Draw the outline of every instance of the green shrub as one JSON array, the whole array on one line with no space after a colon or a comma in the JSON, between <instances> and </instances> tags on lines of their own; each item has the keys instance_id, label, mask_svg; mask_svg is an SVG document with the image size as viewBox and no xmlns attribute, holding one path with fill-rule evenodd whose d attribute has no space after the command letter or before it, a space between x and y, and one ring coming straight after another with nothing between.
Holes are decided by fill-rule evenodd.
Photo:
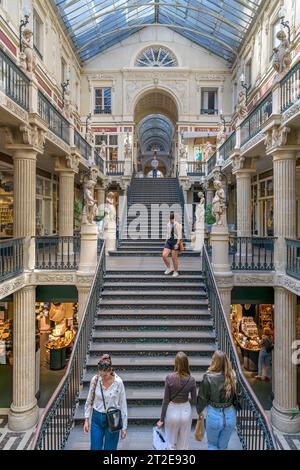
<instances>
[{"instance_id":1,"label":"green shrub","mask_svg":"<svg viewBox=\"0 0 300 470\"><path fill-rule=\"evenodd\" d=\"M212 204L208 204L206 205L205 216L205 224L210 225L211 225L215 224L216 220L213 214L212 213Z\"/></svg>"}]
</instances>

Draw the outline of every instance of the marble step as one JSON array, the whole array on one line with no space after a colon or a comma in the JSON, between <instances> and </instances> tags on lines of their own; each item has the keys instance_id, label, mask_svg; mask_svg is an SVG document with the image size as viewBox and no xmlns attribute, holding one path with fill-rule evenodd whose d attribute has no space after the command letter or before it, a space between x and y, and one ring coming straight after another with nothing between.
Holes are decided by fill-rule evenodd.
<instances>
[{"instance_id":1,"label":"marble step","mask_svg":"<svg viewBox=\"0 0 300 470\"><path fill-rule=\"evenodd\" d=\"M162 311L158 310L156 311L153 309L134 309L136 308L120 310L114 309L106 309L102 308L97 311L97 317L100 321L113 320L119 320L123 321L129 319L138 323L142 320L152 320L156 322L157 320L162 321L167 321L182 320L180 321L189 320L193 320L197 321L204 320L211 320L211 315L207 308L202 310L196 309L193 310L189 309L185 309L183 312L182 309L176 311L163 309Z\"/></svg>"},{"instance_id":2,"label":"marble step","mask_svg":"<svg viewBox=\"0 0 300 470\"><path fill-rule=\"evenodd\" d=\"M121 289L126 291L145 290L157 292L155 291L159 290L168 290L176 288L177 289L186 289L189 291L204 292L205 285L197 282L191 283L187 281L183 283L173 283L173 277L171 276L169 282L161 283L151 283L147 282L143 283L130 282L105 282L104 286L105 292L113 290L114 291Z\"/></svg>"},{"instance_id":3,"label":"marble step","mask_svg":"<svg viewBox=\"0 0 300 470\"><path fill-rule=\"evenodd\" d=\"M96 331L98 329L105 330L114 328L114 331L119 330L123 328L133 329L140 330L144 329L147 330L151 329L156 330L162 328L167 328L171 331L177 328L187 330L185 329L191 328L194 330L210 330L213 326L212 320L173 320L175 319L157 320L149 319L143 320L139 319L138 324L135 319L126 319L104 320L99 318L95 320L94 327Z\"/></svg>"},{"instance_id":4,"label":"marble step","mask_svg":"<svg viewBox=\"0 0 300 470\"><path fill-rule=\"evenodd\" d=\"M126 288L126 286L136 286L140 287L149 285L151 287L156 284L160 286L164 284L171 285L176 287L181 285L184 289L185 284L191 287L194 286L205 288L205 285L201 278L187 276L181 275L177 278L175 278L171 275L164 275L160 277L156 276L139 277L137 276L124 276L116 275L115 277L109 276L108 280L105 286L111 287L119 284L122 287Z\"/></svg>"},{"instance_id":5,"label":"marble step","mask_svg":"<svg viewBox=\"0 0 300 470\"><path fill-rule=\"evenodd\" d=\"M183 340L187 342L191 342L193 341L197 342L201 341L207 343L215 340L215 335L213 331L195 331L191 330L185 332L184 337L180 331L125 331L113 331L113 335L111 331L95 330L92 333L92 341L96 342L100 342L103 340L111 340L113 343L121 341L131 343L151 342L164 342L166 343L174 340Z\"/></svg>"},{"instance_id":6,"label":"marble step","mask_svg":"<svg viewBox=\"0 0 300 470\"><path fill-rule=\"evenodd\" d=\"M90 355L97 355L97 353L103 354L106 352L127 354L133 356L138 356L143 355L146 353L156 354L165 355L169 353L174 354L182 350L188 354L206 355L215 351L216 347L214 343L179 343L178 339L176 342L168 342L164 343L158 342L136 343L116 343L112 342L110 343L92 342L90 348ZM151 355L149 359L151 363Z\"/></svg>"},{"instance_id":7,"label":"marble step","mask_svg":"<svg viewBox=\"0 0 300 470\"><path fill-rule=\"evenodd\" d=\"M154 371L145 369L145 370L130 371L126 371L121 369L119 370L115 367L115 363L113 362L116 372L122 379L125 385L130 386L135 386L136 383L141 384L145 384L145 386L157 386L157 384L164 385L167 374L174 372L171 365L167 371L158 369ZM203 358L202 364L196 367L202 367L202 371L197 371L192 368L191 372L196 381L199 382L202 378L205 371L210 363L210 358ZM93 371L85 372L82 382L84 388L89 387L91 379L93 378L95 374Z\"/></svg>"},{"instance_id":8,"label":"marble step","mask_svg":"<svg viewBox=\"0 0 300 470\"><path fill-rule=\"evenodd\" d=\"M100 294L100 298L104 300L109 299L118 299L126 301L129 300L147 299L153 300L159 302L166 299L175 300L177 296L180 296L181 301L185 299L190 300L195 300L197 301L206 298L206 293L204 289L199 288L195 291L186 289L181 291L178 287L175 291L174 286L167 290L157 290L153 291L149 290L105 290Z\"/></svg>"},{"instance_id":9,"label":"marble step","mask_svg":"<svg viewBox=\"0 0 300 470\"><path fill-rule=\"evenodd\" d=\"M171 310L175 307L185 309L191 308L195 310L208 309L208 301L206 298L200 299L195 302L195 300L183 299L168 299L164 300L152 298L150 299L137 299L133 298L125 299L115 299L104 299L100 300L98 305L100 310L101 308L112 309L120 308L124 309L132 307L132 308L149 309L167 309Z\"/></svg>"},{"instance_id":10,"label":"marble step","mask_svg":"<svg viewBox=\"0 0 300 470\"><path fill-rule=\"evenodd\" d=\"M117 372L119 371L121 375L129 380L134 381L139 377L143 378L143 374L148 376L149 373L159 373L163 369L165 374L165 369L171 373L174 369L174 364L175 356L177 351L173 351L170 355L158 356L133 356L129 357L125 356L115 356L113 352L111 354L112 363ZM190 367L194 370L206 370L210 366L212 351L211 354L200 356L193 356L189 359ZM89 368L96 368L99 361L99 355L94 355L87 358L86 367L87 373Z\"/></svg>"},{"instance_id":11,"label":"marble step","mask_svg":"<svg viewBox=\"0 0 300 470\"><path fill-rule=\"evenodd\" d=\"M131 250L127 250L123 252L121 251L109 251L109 256L115 257L118 256L161 256L161 251L143 251ZM185 250L185 251L178 256L183 257L200 257L201 253L202 252L190 251Z\"/></svg>"}]
</instances>

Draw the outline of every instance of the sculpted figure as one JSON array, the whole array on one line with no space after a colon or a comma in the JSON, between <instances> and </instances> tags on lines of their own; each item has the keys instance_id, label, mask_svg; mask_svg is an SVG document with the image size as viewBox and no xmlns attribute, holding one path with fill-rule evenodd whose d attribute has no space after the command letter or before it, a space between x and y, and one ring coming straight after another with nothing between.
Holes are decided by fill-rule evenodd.
<instances>
[{"instance_id":1,"label":"sculpted figure","mask_svg":"<svg viewBox=\"0 0 300 470\"><path fill-rule=\"evenodd\" d=\"M198 195L200 199L199 203L196 209L196 223L197 225L203 223L204 223L205 213L205 199L204 194L203 192L199 192Z\"/></svg>"},{"instance_id":2,"label":"sculpted figure","mask_svg":"<svg viewBox=\"0 0 300 470\"><path fill-rule=\"evenodd\" d=\"M292 61L291 52L291 48L290 43L285 32L286 31L281 30L277 33L277 37L280 41L280 45L276 48L273 49L274 53L273 58L273 67L278 74L281 74L287 71L291 65Z\"/></svg>"},{"instance_id":3,"label":"sculpted figure","mask_svg":"<svg viewBox=\"0 0 300 470\"><path fill-rule=\"evenodd\" d=\"M245 90L241 90L239 94L237 109L238 118L242 120L243 119L247 116L248 112L247 113L246 97L246 93L243 91Z\"/></svg>"},{"instance_id":4,"label":"sculpted figure","mask_svg":"<svg viewBox=\"0 0 300 470\"><path fill-rule=\"evenodd\" d=\"M32 42L32 38L33 34L31 30L29 28L25 28L23 31L22 36L22 51L20 55L20 66L25 70L29 72L34 72L34 71L36 67L36 57L33 49Z\"/></svg>"},{"instance_id":5,"label":"sculpted figure","mask_svg":"<svg viewBox=\"0 0 300 470\"><path fill-rule=\"evenodd\" d=\"M216 224L214 225L221 226L225 226L225 217L226 213L225 200L225 193L223 189L222 184L220 180L215 180L214 183L214 187L216 190L215 195L212 202L213 207L212 208L212 212L216 220Z\"/></svg>"},{"instance_id":6,"label":"sculpted figure","mask_svg":"<svg viewBox=\"0 0 300 470\"><path fill-rule=\"evenodd\" d=\"M116 221L116 211L114 203L114 194L113 192L109 192L106 197L105 212L106 225L112 223L112 222L115 223Z\"/></svg>"},{"instance_id":7,"label":"sculpted figure","mask_svg":"<svg viewBox=\"0 0 300 470\"><path fill-rule=\"evenodd\" d=\"M124 147L125 159L131 159L132 152L131 145L129 140L129 136L126 137L128 138L126 138Z\"/></svg>"},{"instance_id":8,"label":"sculpted figure","mask_svg":"<svg viewBox=\"0 0 300 470\"><path fill-rule=\"evenodd\" d=\"M100 156L101 156L103 160L106 160L106 144L104 140L102 140L100 147Z\"/></svg>"},{"instance_id":9,"label":"sculpted figure","mask_svg":"<svg viewBox=\"0 0 300 470\"><path fill-rule=\"evenodd\" d=\"M222 146L225 141L226 141L227 137L223 123L220 123L217 136L217 145L218 147Z\"/></svg>"},{"instance_id":10,"label":"sculpted figure","mask_svg":"<svg viewBox=\"0 0 300 470\"><path fill-rule=\"evenodd\" d=\"M187 157L187 153L186 146L182 143L180 143L179 151L179 155L181 159L186 159Z\"/></svg>"},{"instance_id":11,"label":"sculpted figure","mask_svg":"<svg viewBox=\"0 0 300 470\"><path fill-rule=\"evenodd\" d=\"M95 210L95 205L98 206L95 202L93 193L95 184L94 181L90 180L86 182L85 189L85 203L86 215L88 223L89 224L94 224ZM97 207L96 210L97 212Z\"/></svg>"},{"instance_id":12,"label":"sculpted figure","mask_svg":"<svg viewBox=\"0 0 300 470\"><path fill-rule=\"evenodd\" d=\"M206 146L204 151L205 159L207 162L210 159L215 152L214 146L210 143L212 142L207 141Z\"/></svg>"}]
</instances>

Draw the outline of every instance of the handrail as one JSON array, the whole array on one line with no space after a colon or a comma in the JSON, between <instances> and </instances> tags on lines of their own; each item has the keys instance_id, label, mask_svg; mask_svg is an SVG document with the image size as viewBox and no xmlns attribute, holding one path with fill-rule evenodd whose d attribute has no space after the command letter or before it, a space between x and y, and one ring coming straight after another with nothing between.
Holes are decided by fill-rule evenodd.
<instances>
[{"instance_id":1,"label":"handrail","mask_svg":"<svg viewBox=\"0 0 300 470\"><path fill-rule=\"evenodd\" d=\"M130 204L131 195L133 180L135 176L135 172L133 171L130 182L127 188L126 193L126 199L120 219L118 217L117 220L117 243L119 247L119 240L123 238L124 230L124 226L126 221L126 217L128 209L128 207Z\"/></svg>"},{"instance_id":2,"label":"handrail","mask_svg":"<svg viewBox=\"0 0 300 470\"><path fill-rule=\"evenodd\" d=\"M31 444L31 450L60 450L64 448L72 426L76 403L80 388L80 381L82 377L88 348L96 313L98 298L103 285L103 281L105 272L105 241L102 246L101 252L92 285L75 340L69 362L64 375L56 388L45 409L40 419Z\"/></svg>"},{"instance_id":3,"label":"handrail","mask_svg":"<svg viewBox=\"0 0 300 470\"><path fill-rule=\"evenodd\" d=\"M24 248L25 239L24 237L12 238L0 240L0 283L13 278L24 271L24 256L25 246Z\"/></svg>"},{"instance_id":4,"label":"handrail","mask_svg":"<svg viewBox=\"0 0 300 470\"><path fill-rule=\"evenodd\" d=\"M271 91L255 108L246 119L242 122L240 126L241 132L241 146L245 145L248 141L257 135L261 130L262 124L269 118L272 113L273 107L273 95Z\"/></svg>"},{"instance_id":5,"label":"handrail","mask_svg":"<svg viewBox=\"0 0 300 470\"><path fill-rule=\"evenodd\" d=\"M207 162L207 175L210 175L215 167L216 165L217 156L217 152L215 152Z\"/></svg>"},{"instance_id":6,"label":"handrail","mask_svg":"<svg viewBox=\"0 0 300 470\"><path fill-rule=\"evenodd\" d=\"M38 94L38 112L42 119L49 124L49 130L53 132L56 136L60 137L63 141L70 145L70 124L68 120L64 118L64 117L60 112L48 99L39 89Z\"/></svg>"},{"instance_id":7,"label":"handrail","mask_svg":"<svg viewBox=\"0 0 300 470\"><path fill-rule=\"evenodd\" d=\"M233 131L224 143L219 149L219 154L222 158L224 162L228 159L230 155L233 151L236 145L236 131Z\"/></svg>"},{"instance_id":8,"label":"handrail","mask_svg":"<svg viewBox=\"0 0 300 470\"><path fill-rule=\"evenodd\" d=\"M249 450L276 450L277 446L272 427L265 412L244 375L235 346L228 320L225 313L217 285L216 281L205 245L203 246L203 264L202 268L205 279L210 309L217 338L218 348L225 352L228 356L236 373L238 390L241 404L241 410L237 412L237 432L241 441L243 448Z\"/></svg>"},{"instance_id":9,"label":"handrail","mask_svg":"<svg viewBox=\"0 0 300 470\"><path fill-rule=\"evenodd\" d=\"M300 99L300 89L299 85L300 75L300 61L298 61L281 81L281 109L282 113L289 109L296 101Z\"/></svg>"},{"instance_id":10,"label":"handrail","mask_svg":"<svg viewBox=\"0 0 300 470\"><path fill-rule=\"evenodd\" d=\"M292 278L300 279L300 239L286 238L286 272L288 275L294 277Z\"/></svg>"},{"instance_id":11,"label":"handrail","mask_svg":"<svg viewBox=\"0 0 300 470\"><path fill-rule=\"evenodd\" d=\"M76 148L80 151L82 157L88 160L90 159L92 151L92 147L77 130L75 130L74 133L74 144Z\"/></svg>"}]
</instances>

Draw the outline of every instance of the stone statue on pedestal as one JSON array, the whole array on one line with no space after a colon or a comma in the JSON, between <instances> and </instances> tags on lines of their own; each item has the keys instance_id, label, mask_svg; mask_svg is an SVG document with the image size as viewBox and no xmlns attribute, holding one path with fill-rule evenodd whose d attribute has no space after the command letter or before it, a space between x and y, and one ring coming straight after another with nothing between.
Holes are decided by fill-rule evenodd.
<instances>
[{"instance_id":1,"label":"stone statue on pedestal","mask_svg":"<svg viewBox=\"0 0 300 470\"><path fill-rule=\"evenodd\" d=\"M95 182L92 180L88 180L85 185L85 205L84 210L86 217L87 221L86 223L90 225L91 225L95 224L94 219L97 213L97 208L98 210L97 204L94 199L94 190Z\"/></svg>"},{"instance_id":2,"label":"stone statue on pedestal","mask_svg":"<svg viewBox=\"0 0 300 470\"><path fill-rule=\"evenodd\" d=\"M100 155L105 162L106 160L106 144L104 140L102 140L100 147Z\"/></svg>"},{"instance_id":3,"label":"stone statue on pedestal","mask_svg":"<svg viewBox=\"0 0 300 470\"><path fill-rule=\"evenodd\" d=\"M213 146L211 142L207 141L204 152L206 162L207 161L212 157L212 156L215 152L214 146Z\"/></svg>"},{"instance_id":4,"label":"stone statue on pedestal","mask_svg":"<svg viewBox=\"0 0 300 470\"><path fill-rule=\"evenodd\" d=\"M114 193L110 191L107 195L106 199L105 210L104 209L105 215L105 226L108 227L112 225L112 224L116 224L116 211L114 203Z\"/></svg>"},{"instance_id":5,"label":"stone statue on pedestal","mask_svg":"<svg viewBox=\"0 0 300 470\"><path fill-rule=\"evenodd\" d=\"M227 138L227 137L223 123L220 123L218 130L217 139L217 147L219 147L223 145Z\"/></svg>"},{"instance_id":6,"label":"stone statue on pedestal","mask_svg":"<svg viewBox=\"0 0 300 470\"><path fill-rule=\"evenodd\" d=\"M127 160L131 159L132 153L132 148L130 142L129 137L128 135L125 141L124 149L125 159Z\"/></svg>"},{"instance_id":7,"label":"stone statue on pedestal","mask_svg":"<svg viewBox=\"0 0 300 470\"><path fill-rule=\"evenodd\" d=\"M290 67L292 63L291 46L286 34L284 30L280 30L276 36L280 41L280 45L276 48L273 49L274 53L273 58L273 67L278 74L281 75L287 71Z\"/></svg>"},{"instance_id":8,"label":"stone statue on pedestal","mask_svg":"<svg viewBox=\"0 0 300 470\"><path fill-rule=\"evenodd\" d=\"M205 199L204 194L203 192L199 192L198 195L200 199L198 206L197 204L196 213L196 226L201 225L205 226L204 225L205 213Z\"/></svg>"},{"instance_id":9,"label":"stone statue on pedestal","mask_svg":"<svg viewBox=\"0 0 300 470\"><path fill-rule=\"evenodd\" d=\"M241 90L239 93L237 109L237 112L239 120L242 120L246 118L248 114L246 100L247 102L246 94L244 90Z\"/></svg>"},{"instance_id":10,"label":"stone statue on pedestal","mask_svg":"<svg viewBox=\"0 0 300 470\"><path fill-rule=\"evenodd\" d=\"M221 226L226 227L226 215L225 196L225 192L222 186L222 182L219 180L215 180L214 183L214 187L216 190L215 195L212 202L212 212L216 220L215 226Z\"/></svg>"},{"instance_id":11,"label":"stone statue on pedestal","mask_svg":"<svg viewBox=\"0 0 300 470\"><path fill-rule=\"evenodd\" d=\"M33 49L32 40L33 33L29 28L25 28L23 31L22 36L22 50L20 54L20 67L24 70L31 73L35 71L36 65L36 57L35 53Z\"/></svg>"}]
</instances>

